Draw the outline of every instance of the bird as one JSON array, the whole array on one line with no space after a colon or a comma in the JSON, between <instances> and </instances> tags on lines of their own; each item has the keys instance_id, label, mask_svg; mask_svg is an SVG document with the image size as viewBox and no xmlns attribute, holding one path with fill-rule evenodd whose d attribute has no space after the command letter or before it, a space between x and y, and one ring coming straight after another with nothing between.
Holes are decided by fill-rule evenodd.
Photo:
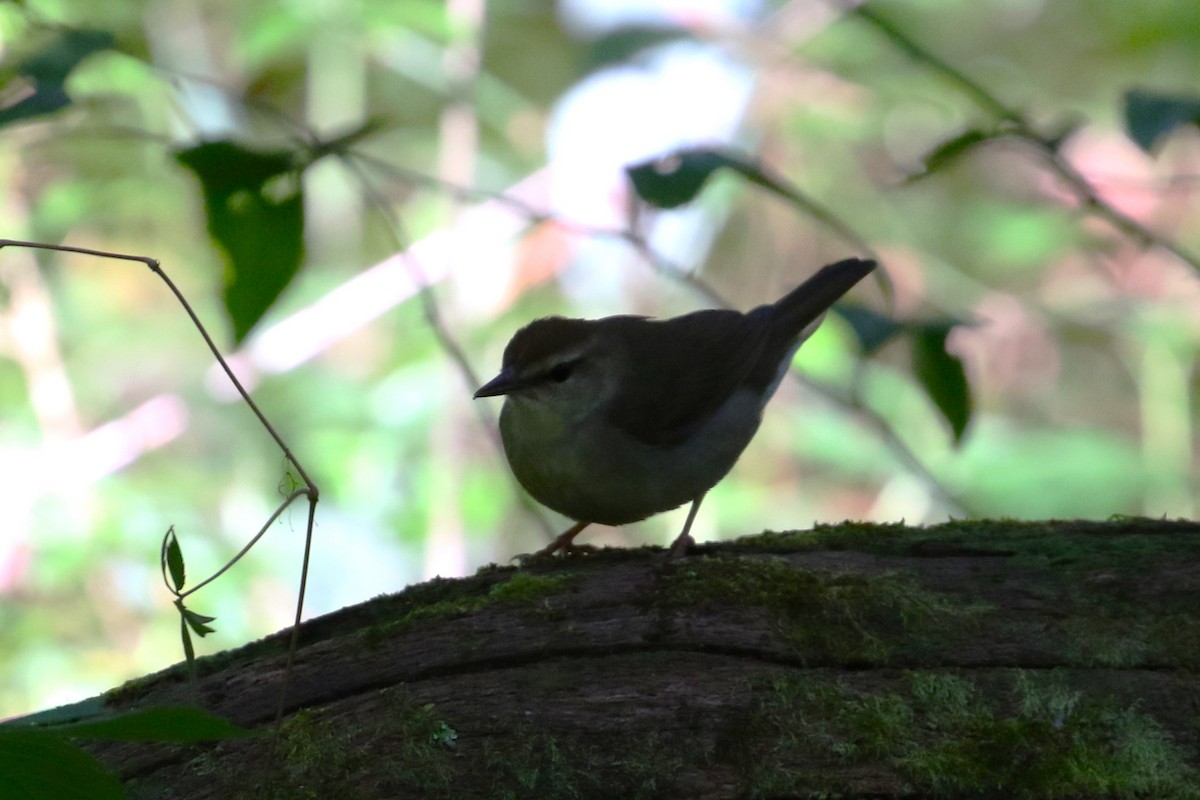
<instances>
[{"instance_id":1,"label":"bird","mask_svg":"<svg viewBox=\"0 0 1200 800\"><path fill-rule=\"evenodd\" d=\"M759 428L764 408L790 367L795 352L816 329L829 307L877 267L874 260L851 258L825 266L779 300L744 313L727 309L705 309L666 319L627 315L582 319L553 316L536 319L518 330L505 347L500 372L476 391L474 398L504 397L498 425L506 458L520 485L540 503L575 522L532 558L582 550L573 541L589 524L624 525L691 503L684 527L669 549L668 559L683 555L694 542L689 534L704 495L730 471Z\"/></svg>"}]
</instances>

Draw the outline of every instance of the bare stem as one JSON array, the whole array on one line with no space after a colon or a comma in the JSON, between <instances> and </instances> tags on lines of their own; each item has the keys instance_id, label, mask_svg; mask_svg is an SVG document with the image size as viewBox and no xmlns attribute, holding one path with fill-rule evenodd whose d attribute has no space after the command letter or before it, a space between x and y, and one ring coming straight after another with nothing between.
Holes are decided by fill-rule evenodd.
<instances>
[{"instance_id":1,"label":"bare stem","mask_svg":"<svg viewBox=\"0 0 1200 800\"><path fill-rule=\"evenodd\" d=\"M310 489L296 489L286 497L250 541L231 559L216 572L200 583L183 592L176 592L178 598L182 600L220 577L249 552L256 543L267 533L271 526L288 506L298 498L304 496L310 496Z\"/></svg>"},{"instance_id":2,"label":"bare stem","mask_svg":"<svg viewBox=\"0 0 1200 800\"><path fill-rule=\"evenodd\" d=\"M317 488L290 449L253 400L236 376L186 298L161 267L159 261L151 257L106 251L82 247L4 239L0 239L0 249L9 246L73 253L142 263L161 278L180 303L217 361L241 397L295 469L306 486L307 492L315 503L318 495Z\"/></svg>"},{"instance_id":3,"label":"bare stem","mask_svg":"<svg viewBox=\"0 0 1200 800\"><path fill-rule=\"evenodd\" d=\"M308 569L319 490L277 431L270 423L233 372L189 302L161 267L160 262L152 257L105 251L89 248L5 239L0 239L0 249L11 246L79 254L142 263L161 278L182 306L209 349L242 398L297 472L305 487L290 493L256 534L239 552L215 573L185 592L181 592L167 584L176 599L176 606L183 612L182 600L220 577L242 558L266 533L286 508L300 496L308 497L309 507L302 571L291 641L280 696L278 722L282 714L302 617ZM190 645L185 641L185 647L191 663ZM180 622L186 627L186 619Z\"/></svg>"}]
</instances>

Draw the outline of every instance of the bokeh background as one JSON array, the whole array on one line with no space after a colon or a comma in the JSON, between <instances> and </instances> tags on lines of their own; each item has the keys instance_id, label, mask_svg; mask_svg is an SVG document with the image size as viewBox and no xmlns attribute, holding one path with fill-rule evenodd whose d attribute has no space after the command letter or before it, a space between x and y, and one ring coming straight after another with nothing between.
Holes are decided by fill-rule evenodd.
<instances>
[{"instance_id":1,"label":"bokeh background","mask_svg":"<svg viewBox=\"0 0 1200 800\"><path fill-rule=\"evenodd\" d=\"M675 314L721 301L742 309L773 299L827 261L870 251L881 257L891 285L863 285L851 300L898 323L890 340L865 354L861 327L834 315L805 348L740 465L706 500L694 533L706 540L849 519L927 523L974 516L1034 517L1193 516L1195 352L1200 305L1199 133L1200 5L1174 0L928 0L857 5L815 0L559 0L162 0L0 2L0 236L154 256L179 285L321 491L306 617L439 575L456 576L540 546L565 521L522 504L494 440L495 401L471 401L515 328L538 315ZM180 660L179 622L159 573L160 538L174 525L194 584L237 552L294 485L283 456L229 388L179 304L141 263L0 248L0 718L84 697ZM264 196L293 200L304 214L239 232L264 266L304 244L298 273L244 337L222 301L232 256L208 230L205 176L179 155L214 140L293 158L294 173L264 185ZM188 603L216 620L199 653L233 647L289 624L296 592L306 511L294 505L245 559ZM800 206L725 169L679 210L635 209L624 167L681 147L716 144L756 160L805 199ZM684 509L625 529L591 529L588 542L622 545L668 542L683 521ZM961 363L970 391L969 421L956 437L967 405L938 406ZM942 327L948 358L921 357L913 332ZM243 259L237 280L256 280Z\"/></svg>"}]
</instances>

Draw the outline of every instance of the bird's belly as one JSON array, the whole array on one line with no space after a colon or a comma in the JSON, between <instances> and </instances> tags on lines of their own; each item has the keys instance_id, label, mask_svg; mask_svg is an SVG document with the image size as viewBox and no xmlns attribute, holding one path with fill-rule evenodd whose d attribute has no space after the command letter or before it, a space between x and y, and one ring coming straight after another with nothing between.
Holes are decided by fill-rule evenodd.
<instances>
[{"instance_id":1,"label":"bird's belly","mask_svg":"<svg viewBox=\"0 0 1200 800\"><path fill-rule=\"evenodd\" d=\"M501 431L509 464L522 486L540 503L575 520L614 525L630 523L679 506L702 495L728 473L756 431L761 417L761 400L751 392L738 392L684 443L671 448L651 446L607 425L583 423L572 425L555 424L538 415L535 410L507 402L501 416Z\"/></svg>"}]
</instances>

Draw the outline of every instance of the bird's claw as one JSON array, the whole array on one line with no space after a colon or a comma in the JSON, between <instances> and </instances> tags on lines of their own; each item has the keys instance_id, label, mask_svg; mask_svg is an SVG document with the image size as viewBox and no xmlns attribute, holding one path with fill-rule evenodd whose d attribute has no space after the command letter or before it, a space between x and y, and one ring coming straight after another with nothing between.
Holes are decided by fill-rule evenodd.
<instances>
[{"instance_id":1,"label":"bird's claw","mask_svg":"<svg viewBox=\"0 0 1200 800\"><path fill-rule=\"evenodd\" d=\"M518 567L523 567L529 564L547 560L554 558L559 554L564 558L587 555L597 552L599 548L592 545L554 542L544 548L535 552L515 555L511 560L517 562Z\"/></svg>"},{"instance_id":2,"label":"bird's claw","mask_svg":"<svg viewBox=\"0 0 1200 800\"><path fill-rule=\"evenodd\" d=\"M665 560L669 562L678 558L685 556L688 550L695 545L695 541L689 534L685 532L675 539L668 550Z\"/></svg>"}]
</instances>

